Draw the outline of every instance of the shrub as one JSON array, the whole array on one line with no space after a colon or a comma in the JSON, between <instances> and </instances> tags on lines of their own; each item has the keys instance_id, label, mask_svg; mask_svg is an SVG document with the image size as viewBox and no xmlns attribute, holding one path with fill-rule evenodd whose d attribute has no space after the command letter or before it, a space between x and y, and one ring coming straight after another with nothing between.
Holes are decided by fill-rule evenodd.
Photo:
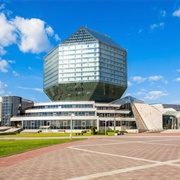
<instances>
[{"instance_id":1,"label":"shrub","mask_svg":"<svg viewBox=\"0 0 180 180\"><path fill-rule=\"evenodd\" d=\"M76 133L76 135L83 135L83 132L79 133Z\"/></svg>"},{"instance_id":2,"label":"shrub","mask_svg":"<svg viewBox=\"0 0 180 180\"><path fill-rule=\"evenodd\" d=\"M82 134L87 133L87 132L88 131L84 130L81 132Z\"/></svg>"},{"instance_id":3,"label":"shrub","mask_svg":"<svg viewBox=\"0 0 180 180\"><path fill-rule=\"evenodd\" d=\"M105 135L105 131L99 131L95 134L98 135ZM108 132L106 132L106 135L108 135Z\"/></svg>"},{"instance_id":4,"label":"shrub","mask_svg":"<svg viewBox=\"0 0 180 180\"><path fill-rule=\"evenodd\" d=\"M97 127L93 126L91 128L91 134L94 135L96 134L96 128Z\"/></svg>"},{"instance_id":5,"label":"shrub","mask_svg":"<svg viewBox=\"0 0 180 180\"><path fill-rule=\"evenodd\" d=\"M120 133L124 133L122 134L129 133L125 130L121 130Z\"/></svg>"},{"instance_id":6,"label":"shrub","mask_svg":"<svg viewBox=\"0 0 180 180\"><path fill-rule=\"evenodd\" d=\"M107 132L113 132L115 131L110 128L109 129L108 127Z\"/></svg>"}]
</instances>

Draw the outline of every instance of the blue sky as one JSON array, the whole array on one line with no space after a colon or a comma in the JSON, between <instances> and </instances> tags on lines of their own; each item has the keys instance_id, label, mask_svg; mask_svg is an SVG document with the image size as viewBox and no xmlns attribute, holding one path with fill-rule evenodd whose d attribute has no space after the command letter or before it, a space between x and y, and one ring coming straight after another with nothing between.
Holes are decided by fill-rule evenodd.
<instances>
[{"instance_id":1,"label":"blue sky","mask_svg":"<svg viewBox=\"0 0 180 180\"><path fill-rule=\"evenodd\" d=\"M7 95L14 95L33 100L35 102L44 102L49 101L48 97L43 93L43 57L54 47L69 36L81 26L85 26L108 35L120 45L128 50L128 88L123 96L129 95L142 100L148 103L169 103L180 104L180 0L86 0L0 0L0 96Z\"/></svg>"}]
</instances>

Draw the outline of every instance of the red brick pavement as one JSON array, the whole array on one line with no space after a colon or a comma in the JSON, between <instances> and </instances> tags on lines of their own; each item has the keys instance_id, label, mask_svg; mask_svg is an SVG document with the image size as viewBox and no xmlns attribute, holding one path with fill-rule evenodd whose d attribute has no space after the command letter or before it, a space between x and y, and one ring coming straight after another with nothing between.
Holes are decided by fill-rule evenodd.
<instances>
[{"instance_id":1,"label":"red brick pavement","mask_svg":"<svg viewBox=\"0 0 180 180\"><path fill-rule=\"evenodd\" d=\"M10 180L14 179L19 180L38 180L71 179L75 180L86 179L110 179L114 180L118 179L129 180L137 179L142 180L146 179L151 180L180 180L180 136L172 133L169 134L165 133L145 133L141 134L98 138L93 141L87 140L86 141L74 142L52 146L3 158L0 158L1 165L0 172L0 180Z\"/></svg>"},{"instance_id":2,"label":"red brick pavement","mask_svg":"<svg viewBox=\"0 0 180 180\"><path fill-rule=\"evenodd\" d=\"M22 153L17 154L5 157L0 158L0 168L1 168L13 165L14 164L16 164L23 161L36 157L49 152L56 150L60 148L65 148L70 146L79 144L81 142L79 141L73 141L75 142L71 142L60 144L50 146L38 149L29 151Z\"/></svg>"},{"instance_id":3,"label":"red brick pavement","mask_svg":"<svg viewBox=\"0 0 180 180\"><path fill-rule=\"evenodd\" d=\"M180 133L152 133L146 132L144 133L130 134L126 134L126 136L144 136L142 137L147 136L157 136L161 137L166 136L166 137L173 136L180 136Z\"/></svg>"}]
</instances>

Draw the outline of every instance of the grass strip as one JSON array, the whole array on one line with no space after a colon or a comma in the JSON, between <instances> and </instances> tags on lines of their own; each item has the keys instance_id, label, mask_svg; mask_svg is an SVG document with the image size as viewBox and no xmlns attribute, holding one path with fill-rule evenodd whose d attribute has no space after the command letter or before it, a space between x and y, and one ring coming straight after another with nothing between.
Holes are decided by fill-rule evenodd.
<instances>
[{"instance_id":1,"label":"grass strip","mask_svg":"<svg viewBox=\"0 0 180 180\"><path fill-rule=\"evenodd\" d=\"M22 132L21 134L11 135L4 135L0 136L0 137L4 138L2 137L17 137L15 138L22 137L67 137L67 139L70 135L70 133L25 133L23 134ZM86 133L82 135L80 136L92 136L91 133ZM73 138L74 137L77 136L76 133L72 133Z\"/></svg>"},{"instance_id":2,"label":"grass strip","mask_svg":"<svg viewBox=\"0 0 180 180\"><path fill-rule=\"evenodd\" d=\"M50 139L32 140L0 140L0 157L2 157L19 153L27 151L36 149L53 145L58 144L80 140L83 140L78 138L77 139L73 138L72 140L68 139Z\"/></svg>"}]
</instances>

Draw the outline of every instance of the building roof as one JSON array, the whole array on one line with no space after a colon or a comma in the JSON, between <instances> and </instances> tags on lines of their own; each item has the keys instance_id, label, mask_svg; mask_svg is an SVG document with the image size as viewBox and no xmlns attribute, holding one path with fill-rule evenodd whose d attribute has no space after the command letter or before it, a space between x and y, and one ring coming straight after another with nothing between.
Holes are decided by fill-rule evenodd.
<instances>
[{"instance_id":1,"label":"building roof","mask_svg":"<svg viewBox=\"0 0 180 180\"><path fill-rule=\"evenodd\" d=\"M79 28L76 32L66 39L61 44L71 43L84 42L90 42L97 41L113 46L119 48L123 48L120 46L113 40L108 36L93 30L83 26Z\"/></svg>"},{"instance_id":2,"label":"building roof","mask_svg":"<svg viewBox=\"0 0 180 180\"><path fill-rule=\"evenodd\" d=\"M144 102L131 96L127 96L116 100L110 103L115 104L121 104L132 103L130 104L137 103L144 103Z\"/></svg>"},{"instance_id":3,"label":"building roof","mask_svg":"<svg viewBox=\"0 0 180 180\"><path fill-rule=\"evenodd\" d=\"M180 112L174 111L165 111L167 112L163 113L163 115L172 116L174 116L178 118L180 117Z\"/></svg>"}]
</instances>

